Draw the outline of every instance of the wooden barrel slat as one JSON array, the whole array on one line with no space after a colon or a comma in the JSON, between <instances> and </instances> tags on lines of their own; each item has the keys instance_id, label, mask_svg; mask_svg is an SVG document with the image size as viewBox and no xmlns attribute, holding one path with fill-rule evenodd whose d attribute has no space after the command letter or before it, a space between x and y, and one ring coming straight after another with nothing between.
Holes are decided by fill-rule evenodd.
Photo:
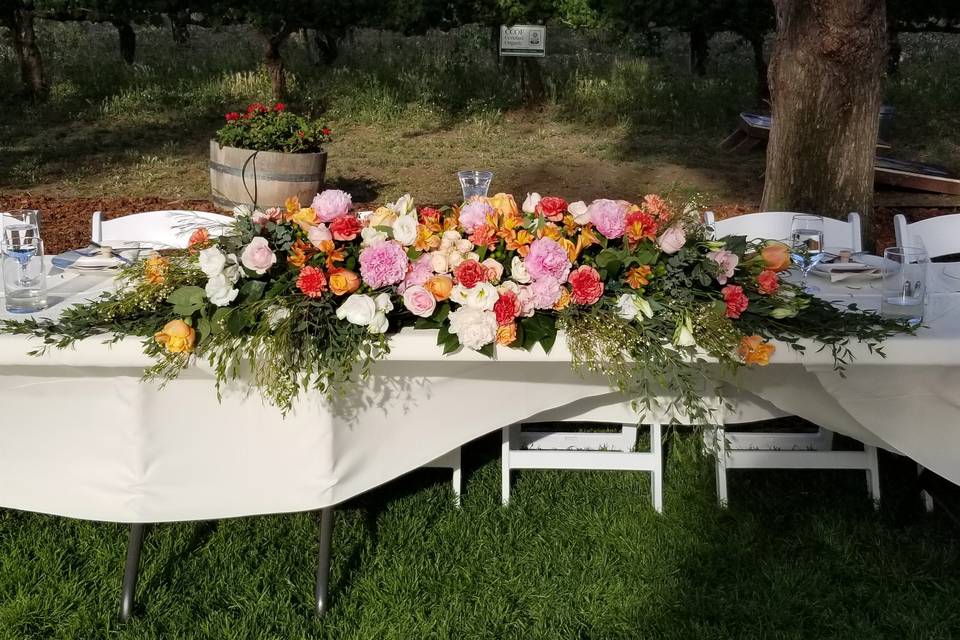
<instances>
[{"instance_id":1,"label":"wooden barrel slat","mask_svg":"<svg viewBox=\"0 0 960 640\"><path fill-rule=\"evenodd\" d=\"M255 152L251 150L220 146L215 140L211 140L209 169L213 200L218 209L229 210L238 205L253 205L252 196L256 194L256 205L260 208L283 206L287 198L296 195L306 205L323 186L327 157L326 153L291 154L275 152Z\"/></svg>"}]
</instances>

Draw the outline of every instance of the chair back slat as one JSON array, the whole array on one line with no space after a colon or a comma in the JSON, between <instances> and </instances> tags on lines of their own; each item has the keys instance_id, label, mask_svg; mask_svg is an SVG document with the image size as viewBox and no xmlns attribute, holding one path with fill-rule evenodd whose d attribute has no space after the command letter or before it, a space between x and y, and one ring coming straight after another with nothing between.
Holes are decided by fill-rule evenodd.
<instances>
[{"instance_id":1,"label":"chair back slat","mask_svg":"<svg viewBox=\"0 0 960 640\"><path fill-rule=\"evenodd\" d=\"M897 246L919 246L925 249L930 258L934 258L947 255L960 254L960 214L952 214L939 216L908 224L905 216L899 214L894 218Z\"/></svg>"},{"instance_id":2,"label":"chair back slat","mask_svg":"<svg viewBox=\"0 0 960 640\"><path fill-rule=\"evenodd\" d=\"M705 222L714 228L714 236L718 238L733 235L746 236L748 240L764 239L790 241L791 225L794 216L803 214L796 212L761 212L737 216L716 221L711 211L706 213ZM859 214L850 213L847 221L824 217L824 246L828 247L849 248L856 252L862 250L862 243Z\"/></svg>"}]
</instances>

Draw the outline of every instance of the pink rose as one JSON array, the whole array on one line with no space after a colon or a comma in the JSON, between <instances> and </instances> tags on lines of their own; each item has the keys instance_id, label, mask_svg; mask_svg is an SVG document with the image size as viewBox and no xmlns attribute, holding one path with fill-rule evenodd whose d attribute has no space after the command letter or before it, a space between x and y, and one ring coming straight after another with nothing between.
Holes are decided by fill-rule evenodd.
<instances>
[{"instance_id":1,"label":"pink rose","mask_svg":"<svg viewBox=\"0 0 960 640\"><path fill-rule=\"evenodd\" d=\"M333 239L330 231L325 224L321 224L309 227L307 234L308 239L313 246L319 249L322 242L329 241Z\"/></svg>"},{"instance_id":2,"label":"pink rose","mask_svg":"<svg viewBox=\"0 0 960 640\"><path fill-rule=\"evenodd\" d=\"M352 197L347 193L341 190L329 189L319 194L313 199L311 207L320 222L328 223L348 213L352 204Z\"/></svg>"},{"instance_id":3,"label":"pink rose","mask_svg":"<svg viewBox=\"0 0 960 640\"><path fill-rule=\"evenodd\" d=\"M425 318L431 316L434 312L436 308L436 299L427 289L420 285L415 285L407 287L403 294L403 300L405 308L416 316Z\"/></svg>"},{"instance_id":4,"label":"pink rose","mask_svg":"<svg viewBox=\"0 0 960 640\"><path fill-rule=\"evenodd\" d=\"M459 225L468 233L472 233L486 224L488 215L495 215L495 210L488 203L478 200L474 200L463 206L460 211L459 218Z\"/></svg>"},{"instance_id":5,"label":"pink rose","mask_svg":"<svg viewBox=\"0 0 960 640\"><path fill-rule=\"evenodd\" d=\"M629 204L625 202L606 199L599 199L593 201L587 208L589 219L595 226L599 232L609 239L615 239L620 237L624 234L626 226L626 216Z\"/></svg>"},{"instance_id":6,"label":"pink rose","mask_svg":"<svg viewBox=\"0 0 960 640\"><path fill-rule=\"evenodd\" d=\"M527 272L534 280L549 277L561 282L566 281L572 266L567 253L555 240L545 237L532 241L528 253L523 262Z\"/></svg>"},{"instance_id":7,"label":"pink rose","mask_svg":"<svg viewBox=\"0 0 960 640\"><path fill-rule=\"evenodd\" d=\"M718 283L722 285L726 283L729 278L733 276L739 261L739 257L735 254L726 250L711 251L706 254L708 258L717 263L718 269L717 279Z\"/></svg>"},{"instance_id":8,"label":"pink rose","mask_svg":"<svg viewBox=\"0 0 960 640\"><path fill-rule=\"evenodd\" d=\"M685 233L683 227L679 225L674 225L667 229L660 237L657 242L661 250L667 254L675 254L685 245L686 239Z\"/></svg>"},{"instance_id":9,"label":"pink rose","mask_svg":"<svg viewBox=\"0 0 960 640\"><path fill-rule=\"evenodd\" d=\"M537 309L552 309L561 296L562 290L560 282L556 279L550 276L545 276L534 281L527 289L529 290L533 306Z\"/></svg>"},{"instance_id":10,"label":"pink rose","mask_svg":"<svg viewBox=\"0 0 960 640\"><path fill-rule=\"evenodd\" d=\"M493 283L498 283L501 279L503 275L504 269L503 265L497 260L493 258L486 258L481 264L487 271L487 280Z\"/></svg>"},{"instance_id":11,"label":"pink rose","mask_svg":"<svg viewBox=\"0 0 960 640\"><path fill-rule=\"evenodd\" d=\"M283 218L283 211L277 207L267 208L266 212L258 210L254 211L251 217L253 223L263 227L269 222L280 222Z\"/></svg>"},{"instance_id":12,"label":"pink rose","mask_svg":"<svg viewBox=\"0 0 960 640\"><path fill-rule=\"evenodd\" d=\"M364 282L372 288L376 289L387 285L396 284L402 281L406 275L409 261L405 249L398 243L394 241L385 241L367 247L362 250L359 257L361 275Z\"/></svg>"},{"instance_id":13,"label":"pink rose","mask_svg":"<svg viewBox=\"0 0 960 640\"><path fill-rule=\"evenodd\" d=\"M422 285L435 274L432 265L432 258L430 254L423 253L417 260L410 263L407 273L403 281L398 287L398 292L403 293L407 288L418 285Z\"/></svg>"},{"instance_id":14,"label":"pink rose","mask_svg":"<svg viewBox=\"0 0 960 640\"><path fill-rule=\"evenodd\" d=\"M534 302L533 293L530 286L519 287L517 294L517 301L520 307L519 316L526 317L530 317L535 314L536 309Z\"/></svg>"},{"instance_id":15,"label":"pink rose","mask_svg":"<svg viewBox=\"0 0 960 640\"><path fill-rule=\"evenodd\" d=\"M241 262L244 267L261 275L265 273L277 262L277 258L275 254L270 248L267 239L262 237L255 237L251 241L243 250L241 254Z\"/></svg>"}]
</instances>

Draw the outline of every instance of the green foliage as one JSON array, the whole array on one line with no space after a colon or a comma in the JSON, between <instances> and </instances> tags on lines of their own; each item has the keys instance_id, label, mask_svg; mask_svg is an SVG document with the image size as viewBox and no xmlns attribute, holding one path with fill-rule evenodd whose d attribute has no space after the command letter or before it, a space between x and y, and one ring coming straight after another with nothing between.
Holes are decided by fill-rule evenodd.
<instances>
[{"instance_id":1,"label":"green foliage","mask_svg":"<svg viewBox=\"0 0 960 640\"><path fill-rule=\"evenodd\" d=\"M250 104L243 115L233 112L226 114L226 124L217 131L216 138L220 145L260 151L273 151L289 153L315 153L323 151L323 145L330 141L331 131L322 121L291 113L282 103L277 103L272 109L259 103Z\"/></svg>"}]
</instances>

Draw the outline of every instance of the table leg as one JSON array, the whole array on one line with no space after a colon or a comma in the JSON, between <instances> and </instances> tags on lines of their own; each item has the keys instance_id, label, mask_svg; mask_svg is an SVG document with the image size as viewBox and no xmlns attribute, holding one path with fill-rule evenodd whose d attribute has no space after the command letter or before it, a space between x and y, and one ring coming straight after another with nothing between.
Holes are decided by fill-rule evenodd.
<instances>
[{"instance_id":1,"label":"table leg","mask_svg":"<svg viewBox=\"0 0 960 640\"><path fill-rule=\"evenodd\" d=\"M126 560L123 579L120 613L120 620L125 623L132 617L134 606L134 601L139 569L139 563L145 527L144 523L135 523L130 526Z\"/></svg>"},{"instance_id":2,"label":"table leg","mask_svg":"<svg viewBox=\"0 0 960 640\"><path fill-rule=\"evenodd\" d=\"M331 548L334 518L334 511L332 507L321 509L320 542L319 561L317 570L315 592L315 601L317 613L322 616L326 613L329 607L329 572L331 560Z\"/></svg>"}]
</instances>

